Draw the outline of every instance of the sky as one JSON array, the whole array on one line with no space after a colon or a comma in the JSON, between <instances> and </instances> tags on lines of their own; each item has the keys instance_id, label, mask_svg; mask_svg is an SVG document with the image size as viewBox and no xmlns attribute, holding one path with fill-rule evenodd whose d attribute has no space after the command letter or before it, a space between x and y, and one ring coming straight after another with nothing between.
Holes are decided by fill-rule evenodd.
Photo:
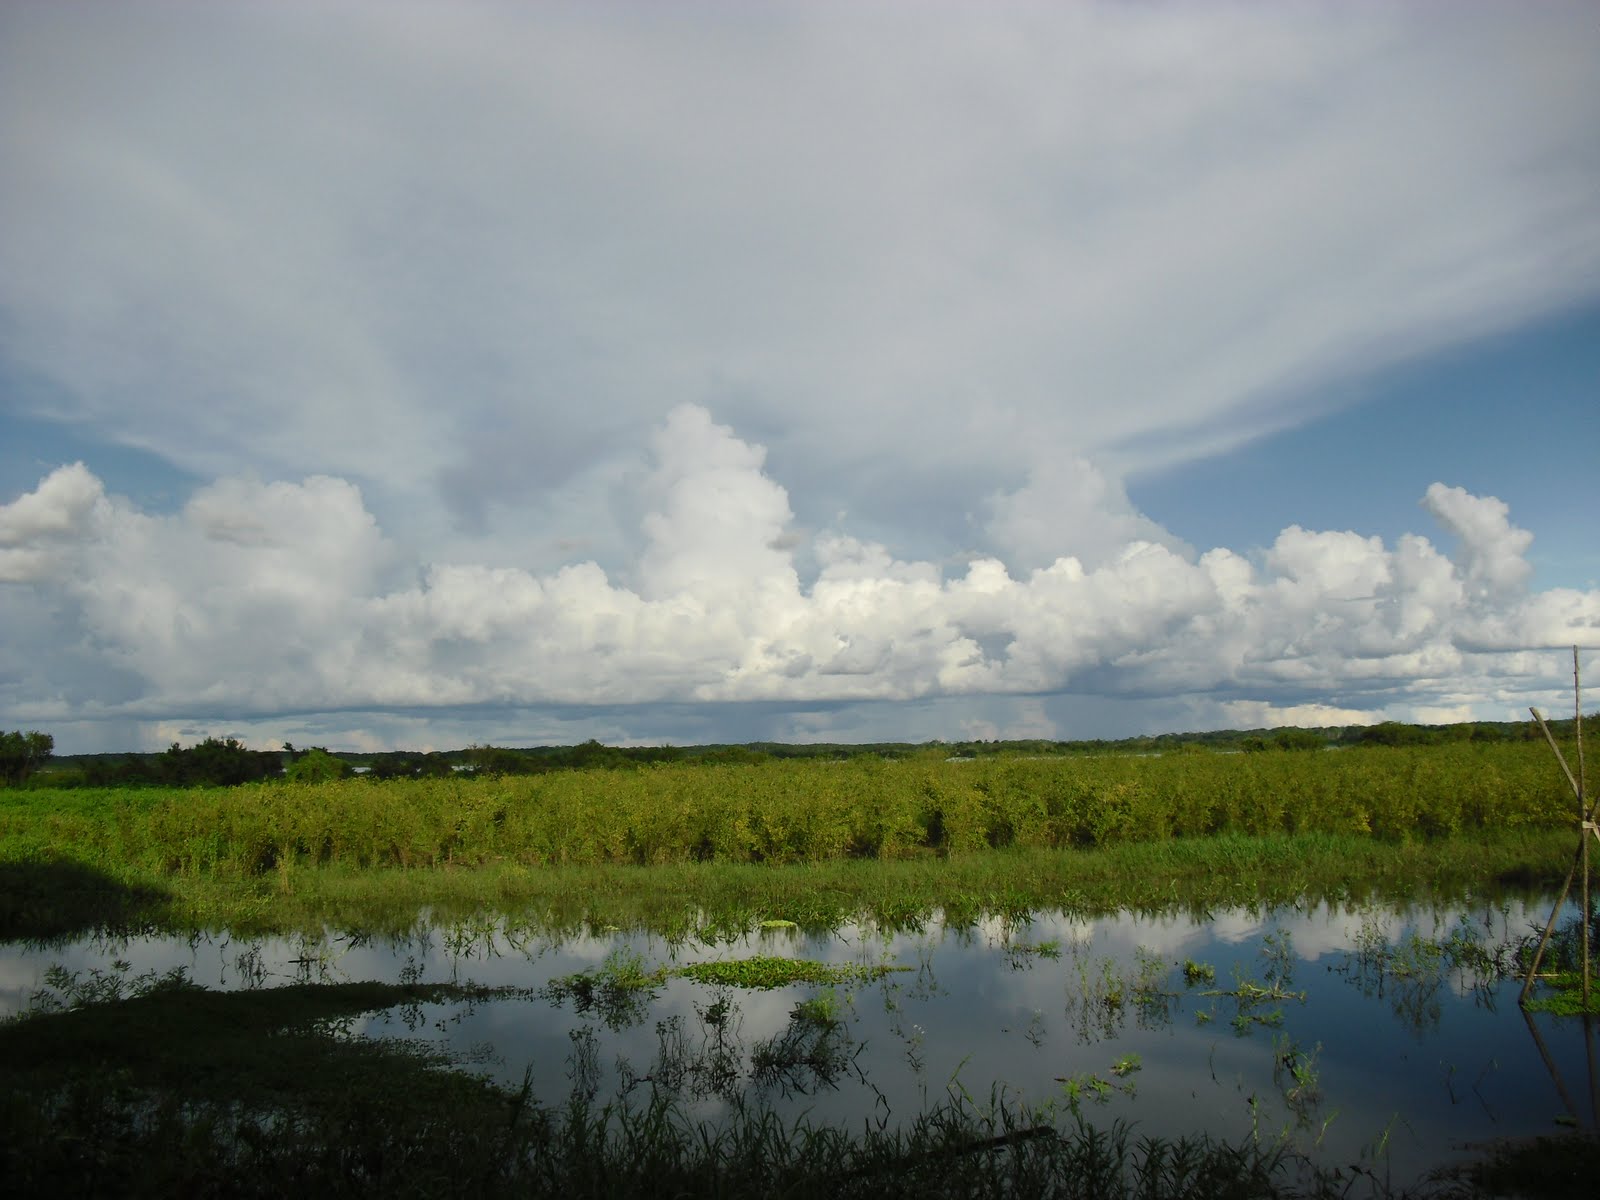
<instances>
[{"instance_id":1,"label":"sky","mask_svg":"<svg viewBox=\"0 0 1600 1200\"><path fill-rule=\"evenodd\" d=\"M0 728L45 729L63 753L156 749L213 735L350 750L507 745L1120 737L1162 731L1518 718L1571 708L1572 646L1600 649L1600 71L1600 14L1592 3L977 4L641 3L611 4L8 3L0 7Z\"/></svg>"}]
</instances>

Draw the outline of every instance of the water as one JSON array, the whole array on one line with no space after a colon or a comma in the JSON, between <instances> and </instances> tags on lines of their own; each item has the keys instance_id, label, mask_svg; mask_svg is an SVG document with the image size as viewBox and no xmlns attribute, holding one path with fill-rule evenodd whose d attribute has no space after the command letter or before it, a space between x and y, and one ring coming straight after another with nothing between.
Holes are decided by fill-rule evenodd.
<instances>
[{"instance_id":1,"label":"water","mask_svg":"<svg viewBox=\"0 0 1600 1200\"><path fill-rule=\"evenodd\" d=\"M182 967L194 983L221 989L349 980L467 982L519 991L470 1004L413 1004L372 1014L347 1027L350 1035L424 1040L509 1086L530 1079L539 1100L558 1104L576 1090L601 1102L667 1091L695 1118L714 1121L737 1105L763 1105L815 1123L893 1125L948 1099L1046 1109L1060 1119L1134 1122L1138 1133L1283 1140L1326 1166L1356 1165L1404 1180L1459 1157L1476 1142L1555 1131L1559 1121L1595 1122L1593 1032L1583 1019L1523 1014L1516 1002L1520 983L1494 971L1494 956L1544 922L1549 902L1456 908L1303 907L1084 920L1052 913L949 929L936 921L909 933L857 925L826 933L764 928L732 942L671 942L644 933L560 936L519 931L503 923L430 928L384 943L349 938L236 940L226 936L83 940L49 948L0 946L0 1013L20 1012L42 988L50 966L131 976ZM649 969L763 955L894 970L876 980L758 990L710 986L672 975L650 990L608 996L601 986L586 1004L558 981L634 959Z\"/></svg>"}]
</instances>

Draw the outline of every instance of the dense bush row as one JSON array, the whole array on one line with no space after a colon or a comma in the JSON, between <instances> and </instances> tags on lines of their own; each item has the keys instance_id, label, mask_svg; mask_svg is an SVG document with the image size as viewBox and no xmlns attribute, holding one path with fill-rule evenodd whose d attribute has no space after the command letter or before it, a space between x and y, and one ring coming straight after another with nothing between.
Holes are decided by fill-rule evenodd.
<instances>
[{"instance_id":1,"label":"dense bush row","mask_svg":"<svg viewBox=\"0 0 1600 1200\"><path fill-rule=\"evenodd\" d=\"M264 783L220 790L13 791L0 798L0 858L69 858L94 865L182 873L257 874L301 864L422 867L507 861L526 863L801 862L855 857L892 858L1009 846L1065 848L1232 833L1318 832L1367 834L1389 840L1429 838L1465 831L1565 823L1572 801L1547 748L1529 744L1462 744L1279 755L1217 754L1030 759L785 762L715 766L660 765L631 771L585 771L530 777Z\"/></svg>"},{"instance_id":2,"label":"dense bush row","mask_svg":"<svg viewBox=\"0 0 1600 1200\"><path fill-rule=\"evenodd\" d=\"M162 753L71 755L48 764L52 738L32 732L25 757L22 733L0 735L7 753L0 754L0 784L19 786L31 776L32 786L52 788L229 786L278 778L317 782L363 772L373 782L404 778L444 778L460 773L503 776L597 769L628 770L659 764L748 765L773 760L845 760L863 757L890 760L948 755L966 757L1155 754L1209 750L1256 752L1305 751L1364 746L1415 747L1464 743L1543 742L1537 726L1532 721L1462 723L1433 726L1389 722L1365 726L1158 734L1111 741L1024 740L915 743L827 743L609 747L593 739L578 745L514 749L484 745L444 751L329 752L323 749L250 750L235 739L209 738L188 749L175 743ZM1574 722L1570 719L1549 722L1556 737L1571 740ZM1600 712L1589 719L1600 726Z\"/></svg>"}]
</instances>

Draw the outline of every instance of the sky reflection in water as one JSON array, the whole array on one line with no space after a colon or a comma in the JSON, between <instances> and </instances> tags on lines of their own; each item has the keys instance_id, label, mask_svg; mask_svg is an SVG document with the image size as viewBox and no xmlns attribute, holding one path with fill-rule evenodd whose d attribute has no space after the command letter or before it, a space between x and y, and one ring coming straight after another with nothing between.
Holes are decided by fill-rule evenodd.
<instances>
[{"instance_id":1,"label":"sky reflection in water","mask_svg":"<svg viewBox=\"0 0 1600 1200\"><path fill-rule=\"evenodd\" d=\"M53 963L77 972L125 961L127 975L182 966L196 984L222 988L352 980L449 980L528 989L520 996L463 1006L420 1005L373 1014L352 1026L352 1034L425 1039L462 1055L471 1068L517 1086L529 1071L539 1099L558 1103L578 1087L601 1101L669 1089L692 1116L713 1120L735 1103L770 1105L785 1115L851 1127L903 1121L950 1096L1078 1111L1093 1122L1135 1121L1137 1133L1285 1137L1329 1166L1359 1162L1403 1179L1447 1160L1467 1142L1555 1130L1558 1116L1594 1123L1592 1054L1581 1019L1525 1018L1515 1001L1520 983L1452 965L1427 949L1456 935L1491 951L1543 925L1548 903L1444 909L1309 908L1217 911L1207 920L1125 914L1085 921L1056 914L907 933L852 926L831 934L765 929L732 943L673 943L648 935L519 938L502 928L436 929L394 944L212 938L89 939L58 948L0 947L0 1013L23 1009ZM621 953L651 968L762 954L901 969L874 982L752 990L708 986L673 976L651 991L583 1005L551 984ZM819 998L838 1024L795 1018L796 1004ZM1186 980L1185 961L1213 970Z\"/></svg>"}]
</instances>

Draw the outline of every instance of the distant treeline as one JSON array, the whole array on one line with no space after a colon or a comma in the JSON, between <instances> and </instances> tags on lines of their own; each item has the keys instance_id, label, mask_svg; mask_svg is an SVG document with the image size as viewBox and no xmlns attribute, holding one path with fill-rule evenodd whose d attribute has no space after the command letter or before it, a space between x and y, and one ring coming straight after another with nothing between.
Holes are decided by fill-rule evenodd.
<instances>
[{"instance_id":1,"label":"distant treeline","mask_svg":"<svg viewBox=\"0 0 1600 1200\"><path fill-rule=\"evenodd\" d=\"M176 743L159 753L98 754L57 756L33 773L31 784L40 787L76 787L139 786L162 787L229 786L288 777L307 781L338 778L354 773L351 764L321 748L298 751L287 745L283 751L250 750L237 740L209 738L188 749Z\"/></svg>"},{"instance_id":2,"label":"distant treeline","mask_svg":"<svg viewBox=\"0 0 1600 1200\"><path fill-rule=\"evenodd\" d=\"M176 743L160 753L66 755L28 763L29 769L0 777L13 786L68 787L162 787L227 786L283 778L303 782L320 782L358 773L374 780L462 776L517 776L576 770L631 769L660 763L747 764L786 759L851 759L863 757L892 760L926 757L973 758L998 755L1046 756L1234 752L1257 753L1308 751L1359 746L1411 746L1532 741L1543 738L1534 721L1422 725L1391 722L1365 726L1231 730L1161 734L1122 739L787 744L770 742L689 746L614 747L592 740L573 746L514 748L475 746L443 752L344 752L287 746L281 751L251 750L235 739L211 738L187 749ZM1548 722L1556 738L1573 738L1574 720ZM1600 712L1584 719L1600 730Z\"/></svg>"}]
</instances>

